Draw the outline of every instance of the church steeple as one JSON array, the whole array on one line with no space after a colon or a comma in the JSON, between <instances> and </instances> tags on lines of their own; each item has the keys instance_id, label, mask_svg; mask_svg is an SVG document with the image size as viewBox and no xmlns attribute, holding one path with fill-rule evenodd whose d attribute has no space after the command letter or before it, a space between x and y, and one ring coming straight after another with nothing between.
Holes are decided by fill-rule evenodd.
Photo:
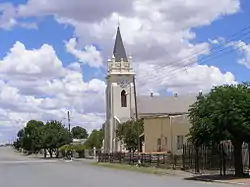
<instances>
[{"instance_id":1,"label":"church steeple","mask_svg":"<svg viewBox=\"0 0 250 187\"><path fill-rule=\"evenodd\" d=\"M116 38L115 37L115 42L113 50L113 54L115 58L116 63L117 62L121 62L122 60L120 59L123 59L123 62L128 62L128 60L125 48L124 47L123 41L121 35L120 31L120 27L118 25L117 29Z\"/></svg>"}]
</instances>

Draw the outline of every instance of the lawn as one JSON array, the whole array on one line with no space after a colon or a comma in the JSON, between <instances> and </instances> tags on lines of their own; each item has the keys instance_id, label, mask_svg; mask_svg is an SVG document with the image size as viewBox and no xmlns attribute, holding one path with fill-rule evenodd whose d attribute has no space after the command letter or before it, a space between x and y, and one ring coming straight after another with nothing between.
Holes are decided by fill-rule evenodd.
<instances>
[{"instance_id":1,"label":"lawn","mask_svg":"<svg viewBox=\"0 0 250 187\"><path fill-rule=\"evenodd\" d=\"M136 172L151 174L159 175L174 174L173 171L151 167L139 167L132 165L119 164L113 163L100 163L94 162L96 163L91 163L92 165L97 166L109 168L113 169L124 170Z\"/></svg>"}]
</instances>

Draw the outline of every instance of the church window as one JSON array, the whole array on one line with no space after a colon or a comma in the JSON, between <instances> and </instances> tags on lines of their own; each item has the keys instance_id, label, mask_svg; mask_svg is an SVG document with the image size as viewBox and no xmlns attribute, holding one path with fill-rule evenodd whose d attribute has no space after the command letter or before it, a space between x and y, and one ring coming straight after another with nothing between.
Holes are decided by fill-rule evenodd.
<instances>
[{"instance_id":1,"label":"church window","mask_svg":"<svg viewBox=\"0 0 250 187\"><path fill-rule=\"evenodd\" d=\"M127 107L127 98L126 91L124 90L122 90L121 95L121 107Z\"/></svg>"}]
</instances>

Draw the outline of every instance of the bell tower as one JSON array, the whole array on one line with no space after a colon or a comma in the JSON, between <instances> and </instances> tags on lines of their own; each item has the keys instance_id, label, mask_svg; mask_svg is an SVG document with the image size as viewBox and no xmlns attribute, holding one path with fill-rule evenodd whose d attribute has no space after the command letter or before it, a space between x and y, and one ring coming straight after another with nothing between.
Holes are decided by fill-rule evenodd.
<instances>
[{"instance_id":1,"label":"bell tower","mask_svg":"<svg viewBox=\"0 0 250 187\"><path fill-rule=\"evenodd\" d=\"M132 57L128 57L124 46L123 41L121 36L120 27L118 26L114 45L112 58L108 60L107 67L107 74L106 79L107 83L106 92L106 117L104 141L104 150L107 152L111 152L120 151L120 143L116 139L116 130L119 124L128 120L133 116L132 111L135 105L134 106L133 78L135 74L132 67Z\"/></svg>"}]
</instances>

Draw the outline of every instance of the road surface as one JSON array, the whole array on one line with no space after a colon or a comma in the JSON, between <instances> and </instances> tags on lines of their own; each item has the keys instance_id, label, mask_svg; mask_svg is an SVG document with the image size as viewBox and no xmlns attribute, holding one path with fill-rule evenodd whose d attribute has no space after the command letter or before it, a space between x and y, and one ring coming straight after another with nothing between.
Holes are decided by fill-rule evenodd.
<instances>
[{"instance_id":1,"label":"road surface","mask_svg":"<svg viewBox=\"0 0 250 187\"><path fill-rule=\"evenodd\" d=\"M161 177L147 174L143 174L125 171L115 170L96 166L92 166L87 163L76 161L69 162L61 161L53 161L38 159L24 157L16 153L10 148L2 147L4 148L0 148L0 187L151 187L153 186L162 187L225 187L231 185L200 182L186 181L177 177L165 176Z\"/></svg>"}]
</instances>

